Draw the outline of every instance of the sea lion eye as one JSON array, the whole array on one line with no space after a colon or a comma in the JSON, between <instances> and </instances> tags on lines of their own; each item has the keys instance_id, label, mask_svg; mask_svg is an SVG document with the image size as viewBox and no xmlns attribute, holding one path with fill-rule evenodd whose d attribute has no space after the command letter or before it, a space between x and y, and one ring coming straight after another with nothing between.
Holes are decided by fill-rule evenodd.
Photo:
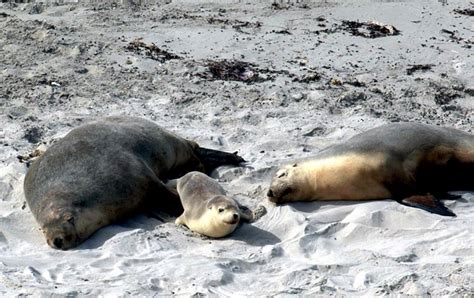
<instances>
[{"instance_id":1,"label":"sea lion eye","mask_svg":"<svg viewBox=\"0 0 474 298\"><path fill-rule=\"evenodd\" d=\"M74 225L74 217L70 216L72 217L67 218L67 222L68 222L73 225Z\"/></svg>"},{"instance_id":2,"label":"sea lion eye","mask_svg":"<svg viewBox=\"0 0 474 298\"><path fill-rule=\"evenodd\" d=\"M277 173L277 178L279 178L283 177L287 175L287 172L285 171L281 171Z\"/></svg>"},{"instance_id":3,"label":"sea lion eye","mask_svg":"<svg viewBox=\"0 0 474 298\"><path fill-rule=\"evenodd\" d=\"M224 212L224 208L219 208L218 211L220 213Z\"/></svg>"}]
</instances>

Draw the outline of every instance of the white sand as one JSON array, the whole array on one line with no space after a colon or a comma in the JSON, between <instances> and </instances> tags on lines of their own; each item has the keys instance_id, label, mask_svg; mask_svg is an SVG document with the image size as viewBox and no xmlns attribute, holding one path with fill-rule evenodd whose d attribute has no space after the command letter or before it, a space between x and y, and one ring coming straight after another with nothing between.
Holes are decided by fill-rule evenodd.
<instances>
[{"instance_id":1,"label":"white sand","mask_svg":"<svg viewBox=\"0 0 474 298\"><path fill-rule=\"evenodd\" d=\"M2 81L0 125L0 293L3 297L17 295L48 296L55 295L84 296L222 295L230 296L315 295L459 295L468 297L474 293L474 193L465 193L462 200L445 202L458 216L454 218L435 215L390 201L301 203L275 207L264 198L273 171L284 161L311 156L324 147L394 119L444 124L468 131L472 130L472 95L463 92L452 103L460 109L444 109L432 102L437 90L430 82L449 89L457 83L472 87L474 61L465 45L449 41L439 31L444 27L469 37L467 18L453 14L452 9L465 6L462 0L446 6L434 1L384 3L369 1L330 2L310 5L310 10L294 8L274 11L265 4L228 6L224 17L264 22L263 32L238 33L230 26L222 27L187 19L161 23L144 17L144 22L127 16L124 11L102 11L109 19L83 8L70 11L64 7L54 7L39 15L30 15L20 10L0 10L20 17L21 21L0 18L2 29L0 54L6 67L1 69ZM268 213L256 223L242 225L228 238L216 240L199 237L183 228L141 215L122 223L101 229L76 250L58 251L48 247L25 203L22 188L26 167L17 161L16 155L28 153L36 146L22 138L28 128L39 127L44 131L39 141L47 143L62 136L73 127L94 117L119 114L143 116L206 147L238 152L249 162L245 168L219 168L213 176L221 181L227 191L249 207L266 206ZM282 74L273 81L250 85L235 82L205 81L194 76L203 67L194 65L191 59L240 57L264 67L287 69L298 74L307 71L289 61L303 56L320 72L320 65L331 65L322 81L309 84L294 83ZM315 36L302 34L306 28L317 30L313 17L324 15L332 25L343 19L377 20L392 24L403 31L403 36L371 40L339 34L322 35L322 44L313 49ZM124 42L116 40L122 35L128 40L141 36L176 53L187 52L186 59L161 64L122 50ZM353 86L329 87L327 81L333 77L355 77L368 83L367 88L356 89L370 95L366 102L337 108L336 98L354 90ZM168 15L199 12L205 15L217 13L218 5L182 7L178 4L164 8ZM48 84L35 83L42 73L65 84L60 91L72 93L69 100L61 101ZM410 76L405 73L406 65L417 63L435 63L434 71ZM55 24L60 32L28 28L27 20L42 19ZM289 26L294 34L289 36L269 33L275 26ZM329 53L353 44L358 44L358 53ZM42 50L48 45L58 45L60 51L43 57ZM347 62L358 61L367 71L346 69ZM216 35L219 42L211 45L199 41ZM438 39L426 41L441 49L419 46L432 35ZM128 73L127 57L133 60L137 71ZM105 42L106 48L87 44L89 40ZM90 71L82 75L69 70L85 67ZM368 54L373 45L387 50ZM313 130L322 132L313 136L304 135ZM382 89L382 94L368 90L376 87ZM111 67L116 67L115 77L110 76ZM76 53L81 46L86 48L83 54ZM416 94L407 99L407 89ZM126 19L128 23L120 26L120 18ZM254 50L263 44L265 51ZM46 37L46 45L37 40Z\"/></svg>"}]
</instances>

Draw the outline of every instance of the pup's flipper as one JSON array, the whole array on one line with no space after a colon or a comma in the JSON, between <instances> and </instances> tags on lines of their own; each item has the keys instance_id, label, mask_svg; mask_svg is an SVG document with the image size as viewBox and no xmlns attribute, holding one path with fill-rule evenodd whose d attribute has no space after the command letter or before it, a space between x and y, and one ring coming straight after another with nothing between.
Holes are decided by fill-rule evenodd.
<instances>
[{"instance_id":1,"label":"pup's flipper","mask_svg":"<svg viewBox=\"0 0 474 298\"><path fill-rule=\"evenodd\" d=\"M265 207L261 205L259 206L253 211L246 207L242 205L238 204L239 206L240 211L241 219L247 222L255 222L267 213L267 211Z\"/></svg>"},{"instance_id":2,"label":"pup's flipper","mask_svg":"<svg viewBox=\"0 0 474 298\"><path fill-rule=\"evenodd\" d=\"M242 221L251 222L255 221L254 220L254 214L249 208L238 203L238 205L240 212L240 217Z\"/></svg>"},{"instance_id":3,"label":"pup's flipper","mask_svg":"<svg viewBox=\"0 0 474 298\"><path fill-rule=\"evenodd\" d=\"M401 204L408 206L422 209L426 211L444 216L457 216L434 196L430 194L425 195L415 195L401 199L396 200ZM453 195L449 195L450 197Z\"/></svg>"},{"instance_id":4,"label":"pup's flipper","mask_svg":"<svg viewBox=\"0 0 474 298\"><path fill-rule=\"evenodd\" d=\"M241 157L235 153L230 153L222 151L200 147L195 149L196 155L204 166L206 173L210 174L209 173L216 168L223 165L231 165L238 166L246 161Z\"/></svg>"}]
</instances>

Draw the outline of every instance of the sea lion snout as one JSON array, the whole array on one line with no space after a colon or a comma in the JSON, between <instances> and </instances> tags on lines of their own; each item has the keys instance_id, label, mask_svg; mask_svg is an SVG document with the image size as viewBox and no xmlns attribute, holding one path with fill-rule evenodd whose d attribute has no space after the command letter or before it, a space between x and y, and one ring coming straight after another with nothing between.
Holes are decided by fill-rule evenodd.
<instances>
[{"instance_id":1,"label":"sea lion snout","mask_svg":"<svg viewBox=\"0 0 474 298\"><path fill-rule=\"evenodd\" d=\"M233 225L238 223L240 219L240 217L238 213L234 213L232 216L232 220L227 222L227 221L224 220L225 223Z\"/></svg>"},{"instance_id":2,"label":"sea lion snout","mask_svg":"<svg viewBox=\"0 0 474 298\"><path fill-rule=\"evenodd\" d=\"M276 204L281 203L287 200L286 196L292 193L292 188L282 181L274 181L270 187L267 192L267 197L269 201Z\"/></svg>"},{"instance_id":3,"label":"sea lion snout","mask_svg":"<svg viewBox=\"0 0 474 298\"><path fill-rule=\"evenodd\" d=\"M293 193L293 184L292 179L293 181L294 172L298 170L296 164L292 164L284 167L278 170L275 174L273 178L270 186L267 192L267 197L270 202L277 204L293 200L289 196Z\"/></svg>"},{"instance_id":4,"label":"sea lion snout","mask_svg":"<svg viewBox=\"0 0 474 298\"><path fill-rule=\"evenodd\" d=\"M56 249L66 250L75 246L80 242L76 230L75 226L71 219L63 221L59 220L53 221L43 227L43 232L46 238L46 241L49 246Z\"/></svg>"},{"instance_id":5,"label":"sea lion snout","mask_svg":"<svg viewBox=\"0 0 474 298\"><path fill-rule=\"evenodd\" d=\"M221 215L222 221L228 224L229 224L233 225L238 223L240 219L240 217L239 213L235 212L233 205L232 207L227 207L225 212L222 212Z\"/></svg>"},{"instance_id":6,"label":"sea lion snout","mask_svg":"<svg viewBox=\"0 0 474 298\"><path fill-rule=\"evenodd\" d=\"M54 238L53 242L53 246L58 249L61 249L63 245L63 239L61 237L57 237L55 238Z\"/></svg>"},{"instance_id":7,"label":"sea lion snout","mask_svg":"<svg viewBox=\"0 0 474 298\"><path fill-rule=\"evenodd\" d=\"M267 197L271 198L275 197L274 196L272 189L269 189L267 193Z\"/></svg>"},{"instance_id":8,"label":"sea lion snout","mask_svg":"<svg viewBox=\"0 0 474 298\"><path fill-rule=\"evenodd\" d=\"M51 248L57 249L66 250L77 245L78 241L78 237L72 234L67 234L60 232L56 234L50 233L46 233L46 237L47 243Z\"/></svg>"},{"instance_id":9,"label":"sea lion snout","mask_svg":"<svg viewBox=\"0 0 474 298\"><path fill-rule=\"evenodd\" d=\"M275 194L271 188L270 188L267 193L267 199L271 202L275 204L278 204L278 199L275 195Z\"/></svg>"}]
</instances>

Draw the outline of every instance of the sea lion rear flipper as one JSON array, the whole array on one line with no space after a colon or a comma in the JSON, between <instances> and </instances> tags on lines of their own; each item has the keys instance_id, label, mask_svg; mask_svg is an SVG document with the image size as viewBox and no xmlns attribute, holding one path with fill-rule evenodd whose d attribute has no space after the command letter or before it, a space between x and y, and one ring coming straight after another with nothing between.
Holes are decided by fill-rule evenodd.
<instances>
[{"instance_id":1,"label":"sea lion rear flipper","mask_svg":"<svg viewBox=\"0 0 474 298\"><path fill-rule=\"evenodd\" d=\"M434 196L439 200L457 200L462 198L462 195L453 194L445 193L433 193Z\"/></svg>"},{"instance_id":2,"label":"sea lion rear flipper","mask_svg":"<svg viewBox=\"0 0 474 298\"><path fill-rule=\"evenodd\" d=\"M408 206L422 209L426 211L444 216L457 216L450 210L434 196L430 194L425 195L415 195L398 200L397 201L401 204Z\"/></svg>"},{"instance_id":3,"label":"sea lion rear flipper","mask_svg":"<svg viewBox=\"0 0 474 298\"><path fill-rule=\"evenodd\" d=\"M223 165L233 165L238 166L246 161L241 157L235 153L230 153L222 151L200 147L195 149L196 155L204 166L206 173L209 173L216 168Z\"/></svg>"}]
</instances>

